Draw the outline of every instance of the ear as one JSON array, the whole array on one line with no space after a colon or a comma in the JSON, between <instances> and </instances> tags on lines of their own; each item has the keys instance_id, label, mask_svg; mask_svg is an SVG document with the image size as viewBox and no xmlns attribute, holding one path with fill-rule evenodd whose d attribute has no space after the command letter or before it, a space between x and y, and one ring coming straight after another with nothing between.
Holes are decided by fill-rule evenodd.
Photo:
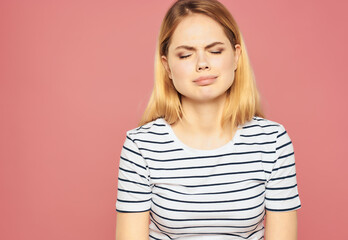
<instances>
[{"instance_id":1,"label":"ear","mask_svg":"<svg viewBox=\"0 0 348 240\"><path fill-rule=\"evenodd\" d=\"M169 67L168 60L166 56L162 55L161 57L161 61L167 72L170 79L172 79L171 72Z\"/></svg>"},{"instance_id":2,"label":"ear","mask_svg":"<svg viewBox=\"0 0 348 240\"><path fill-rule=\"evenodd\" d=\"M234 50L235 56L235 70L236 70L238 65L238 61L240 57L241 53L241 48L240 44L236 44L235 47L235 52Z\"/></svg>"}]
</instances>

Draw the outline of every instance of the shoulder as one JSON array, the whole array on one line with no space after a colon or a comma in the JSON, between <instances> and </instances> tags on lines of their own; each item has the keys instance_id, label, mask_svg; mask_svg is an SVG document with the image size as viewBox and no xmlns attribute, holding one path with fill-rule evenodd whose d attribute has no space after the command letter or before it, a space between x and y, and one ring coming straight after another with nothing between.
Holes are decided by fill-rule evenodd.
<instances>
[{"instance_id":1,"label":"shoulder","mask_svg":"<svg viewBox=\"0 0 348 240\"><path fill-rule=\"evenodd\" d=\"M268 119L256 116L254 116L251 120L245 123L242 128L245 129L262 130L264 130L271 131L269 130L278 131L276 132L281 131L285 128L284 127L280 122L278 122Z\"/></svg>"},{"instance_id":2,"label":"shoulder","mask_svg":"<svg viewBox=\"0 0 348 240\"><path fill-rule=\"evenodd\" d=\"M253 119L243 125L243 132L245 136L251 139L256 139L270 143L270 147L275 151L287 148L288 151L293 151L292 141L284 125L279 122L274 121L267 119L259 117L253 117Z\"/></svg>"},{"instance_id":3,"label":"shoulder","mask_svg":"<svg viewBox=\"0 0 348 240\"><path fill-rule=\"evenodd\" d=\"M141 126L131 129L126 132L127 137L131 140L137 139L152 138L156 136L158 136L167 135L168 133L165 120L162 118L158 118Z\"/></svg>"},{"instance_id":4,"label":"shoulder","mask_svg":"<svg viewBox=\"0 0 348 240\"><path fill-rule=\"evenodd\" d=\"M241 135L243 140L248 141L256 140L259 141L276 143L277 141L289 138L289 137L285 128L282 123L268 119L254 116L251 120L247 122L242 125L242 133Z\"/></svg>"}]
</instances>

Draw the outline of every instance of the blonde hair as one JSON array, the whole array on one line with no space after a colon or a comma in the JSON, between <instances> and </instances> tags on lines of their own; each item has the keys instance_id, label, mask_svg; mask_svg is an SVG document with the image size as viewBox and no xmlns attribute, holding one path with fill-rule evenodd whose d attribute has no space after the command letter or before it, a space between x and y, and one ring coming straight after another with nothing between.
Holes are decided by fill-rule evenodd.
<instances>
[{"instance_id":1,"label":"blonde hair","mask_svg":"<svg viewBox=\"0 0 348 240\"><path fill-rule=\"evenodd\" d=\"M225 6L216 0L178 0L170 7L165 16L161 25L156 49L154 69L155 76L154 88L147 106L139 124L141 126L162 116L170 125L174 123L183 116L180 94L176 90L161 60L162 55L167 56L171 38L178 24L187 16L194 13L203 14L210 17L220 23L234 50L236 44L240 44L241 48L241 53L238 63L233 84L227 91L227 97L225 102L221 124L223 127L227 122L231 124L233 129L250 120L255 116L264 117L260 102L260 95L257 89L253 71L248 57L246 48L240 31L235 20Z\"/></svg>"}]
</instances>

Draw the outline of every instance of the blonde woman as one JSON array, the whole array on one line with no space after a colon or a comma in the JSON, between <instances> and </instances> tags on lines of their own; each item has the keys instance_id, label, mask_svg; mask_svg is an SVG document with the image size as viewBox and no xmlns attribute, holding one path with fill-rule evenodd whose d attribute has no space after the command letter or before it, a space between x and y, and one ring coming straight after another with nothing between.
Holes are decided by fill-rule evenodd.
<instances>
[{"instance_id":1,"label":"blonde woman","mask_svg":"<svg viewBox=\"0 0 348 240\"><path fill-rule=\"evenodd\" d=\"M168 11L162 23L157 44L155 64L155 82L153 92L147 107L138 127L127 131L120 159L116 209L117 213L116 240L159 240L170 239L191 240L202 239L217 240L242 239L293 240L297 239L297 211L301 206L297 185L294 152L292 142L283 125L265 118L261 108L259 96L243 39L238 26L228 10L217 0L179 0L174 3Z\"/></svg>"}]
</instances>

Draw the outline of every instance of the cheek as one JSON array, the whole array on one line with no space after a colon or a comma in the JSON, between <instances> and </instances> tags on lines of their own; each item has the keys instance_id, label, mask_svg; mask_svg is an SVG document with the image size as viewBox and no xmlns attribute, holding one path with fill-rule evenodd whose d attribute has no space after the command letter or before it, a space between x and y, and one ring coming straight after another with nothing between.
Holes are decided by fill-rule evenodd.
<instances>
[{"instance_id":1,"label":"cheek","mask_svg":"<svg viewBox=\"0 0 348 240\"><path fill-rule=\"evenodd\" d=\"M233 56L227 56L223 58L216 59L216 66L220 66L218 67L223 71L228 71L232 69L233 70L234 63L234 59Z\"/></svg>"},{"instance_id":2,"label":"cheek","mask_svg":"<svg viewBox=\"0 0 348 240\"><path fill-rule=\"evenodd\" d=\"M231 81L233 81L235 76L234 66L235 66L233 55L232 57L228 57L220 59L219 60L219 69L221 72L221 74L225 75L225 77Z\"/></svg>"},{"instance_id":3,"label":"cheek","mask_svg":"<svg viewBox=\"0 0 348 240\"><path fill-rule=\"evenodd\" d=\"M192 64L189 63L189 61L178 61L173 63L172 64L172 69L171 67L172 74L174 79L179 82L182 80L186 80L190 78L192 73L194 72L194 69L192 69Z\"/></svg>"},{"instance_id":4,"label":"cheek","mask_svg":"<svg viewBox=\"0 0 348 240\"><path fill-rule=\"evenodd\" d=\"M177 91L181 94L185 95L187 90L189 87L190 80L194 71L192 68L192 64L189 63L189 61L178 61L176 62L171 64L172 80L174 86Z\"/></svg>"}]
</instances>

